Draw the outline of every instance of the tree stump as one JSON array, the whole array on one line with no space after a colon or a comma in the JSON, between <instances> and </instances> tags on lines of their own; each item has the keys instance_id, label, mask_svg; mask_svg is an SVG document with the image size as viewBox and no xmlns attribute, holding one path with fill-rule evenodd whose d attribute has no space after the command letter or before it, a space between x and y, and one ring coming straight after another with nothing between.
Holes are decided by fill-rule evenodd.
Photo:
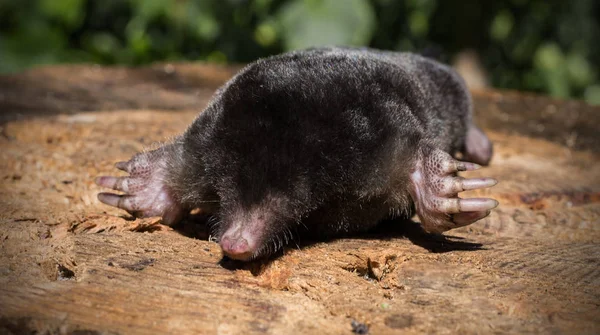
<instances>
[{"instance_id":1,"label":"tree stump","mask_svg":"<svg viewBox=\"0 0 600 335\"><path fill-rule=\"evenodd\" d=\"M499 179L497 187L472 193L498 199L501 205L491 216L475 224L445 233L445 237L425 235L414 221L388 222L372 233L329 241L309 241L301 246L289 246L275 259L245 264L223 261L219 246L210 239L199 222L187 222L176 230L160 224L158 219L133 219L123 212L100 204L95 198L100 189L92 182L95 176L114 172L113 163L127 158L143 148L182 132L207 102L214 90L238 69L197 64L160 64L150 67L134 69L87 66L54 66L0 78L0 333L101 334L267 334L444 333L600 333L600 108L579 103L510 92L486 91L474 92L476 119L495 143L495 154L491 166L468 174Z\"/></svg>"}]
</instances>

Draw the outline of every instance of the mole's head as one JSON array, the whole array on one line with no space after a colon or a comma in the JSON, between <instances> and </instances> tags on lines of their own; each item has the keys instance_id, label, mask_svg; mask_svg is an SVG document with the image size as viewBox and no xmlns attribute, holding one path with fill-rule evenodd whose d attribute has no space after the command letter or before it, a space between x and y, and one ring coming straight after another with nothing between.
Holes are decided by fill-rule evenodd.
<instances>
[{"instance_id":1,"label":"mole's head","mask_svg":"<svg viewBox=\"0 0 600 335\"><path fill-rule=\"evenodd\" d=\"M300 67L291 68L287 65L272 64L265 66L260 63L248 68L225 87L220 94L188 131L187 138L195 155L192 160L202 160L202 171L208 184L215 190L220 200L219 221L216 234L225 255L233 259L246 260L267 256L281 248L302 226L302 220L335 192L335 186L348 175L349 158L354 154L340 149L355 147L343 143L350 137L340 114L332 111L339 106L329 106L319 92L313 92L310 79L298 82Z\"/></svg>"},{"instance_id":2,"label":"mole's head","mask_svg":"<svg viewBox=\"0 0 600 335\"><path fill-rule=\"evenodd\" d=\"M295 215L296 211L291 208L290 199L286 196L280 195L268 195L259 201L250 204L232 203L226 202L222 203L217 235L224 255L233 259L246 261L270 255L283 247L296 235L301 215Z\"/></svg>"},{"instance_id":3,"label":"mole's head","mask_svg":"<svg viewBox=\"0 0 600 335\"><path fill-rule=\"evenodd\" d=\"M273 140L252 134L232 141L223 136L211 146L212 151L219 150L222 154L212 156L207 162L207 171L209 179L220 199L220 208L218 213L219 223L216 227L216 234L225 255L233 259L248 260L267 256L274 253L298 235L300 229L305 228L302 221L327 198L332 188L324 176L328 176L327 171L313 157L306 157L295 143L290 143L290 138L277 137Z\"/></svg>"}]
</instances>

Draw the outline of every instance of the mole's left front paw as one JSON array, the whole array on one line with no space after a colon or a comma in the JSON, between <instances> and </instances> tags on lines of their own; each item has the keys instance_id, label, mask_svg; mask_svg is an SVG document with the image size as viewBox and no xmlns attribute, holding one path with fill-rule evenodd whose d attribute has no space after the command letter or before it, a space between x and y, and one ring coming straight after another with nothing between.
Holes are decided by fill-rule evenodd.
<instances>
[{"instance_id":1,"label":"mole's left front paw","mask_svg":"<svg viewBox=\"0 0 600 335\"><path fill-rule=\"evenodd\" d=\"M491 178L467 179L458 176L457 172L479 169L479 165L473 163L457 161L445 152L435 149L427 149L422 151L417 161L417 168L410 174L411 184L411 192L422 226L426 231L440 233L455 228L468 225L489 215L490 210L498 206L498 201L488 198L469 198L463 199L458 197L458 193L463 191L490 187L496 185L497 181Z\"/></svg>"}]
</instances>

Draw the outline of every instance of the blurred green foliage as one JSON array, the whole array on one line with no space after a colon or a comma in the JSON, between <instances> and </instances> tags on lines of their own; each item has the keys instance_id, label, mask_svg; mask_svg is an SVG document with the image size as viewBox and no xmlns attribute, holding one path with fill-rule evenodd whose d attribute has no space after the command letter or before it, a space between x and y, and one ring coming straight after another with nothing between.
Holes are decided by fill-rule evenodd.
<instances>
[{"instance_id":1,"label":"blurred green foliage","mask_svg":"<svg viewBox=\"0 0 600 335\"><path fill-rule=\"evenodd\" d=\"M232 62L241 63L288 50L323 45L342 45L369 46L382 49L424 52L449 62L458 51L469 49L477 51L495 87L542 92L556 96L581 98L600 105L600 1L592 0L283 0L0 0L0 72L15 72L40 64L83 62L136 65L157 61L200 60L223 63Z\"/></svg>"}]
</instances>

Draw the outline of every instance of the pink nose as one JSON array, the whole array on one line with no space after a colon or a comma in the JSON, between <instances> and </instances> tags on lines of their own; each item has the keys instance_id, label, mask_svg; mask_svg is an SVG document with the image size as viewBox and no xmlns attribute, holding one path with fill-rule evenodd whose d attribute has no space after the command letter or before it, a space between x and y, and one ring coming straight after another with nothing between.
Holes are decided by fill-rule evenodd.
<instances>
[{"instance_id":1,"label":"pink nose","mask_svg":"<svg viewBox=\"0 0 600 335\"><path fill-rule=\"evenodd\" d=\"M238 260L248 260L252 255L248 242L245 238L241 237L235 238L231 238L227 236L222 236L220 243L221 247L225 255L226 255L230 258Z\"/></svg>"}]
</instances>

